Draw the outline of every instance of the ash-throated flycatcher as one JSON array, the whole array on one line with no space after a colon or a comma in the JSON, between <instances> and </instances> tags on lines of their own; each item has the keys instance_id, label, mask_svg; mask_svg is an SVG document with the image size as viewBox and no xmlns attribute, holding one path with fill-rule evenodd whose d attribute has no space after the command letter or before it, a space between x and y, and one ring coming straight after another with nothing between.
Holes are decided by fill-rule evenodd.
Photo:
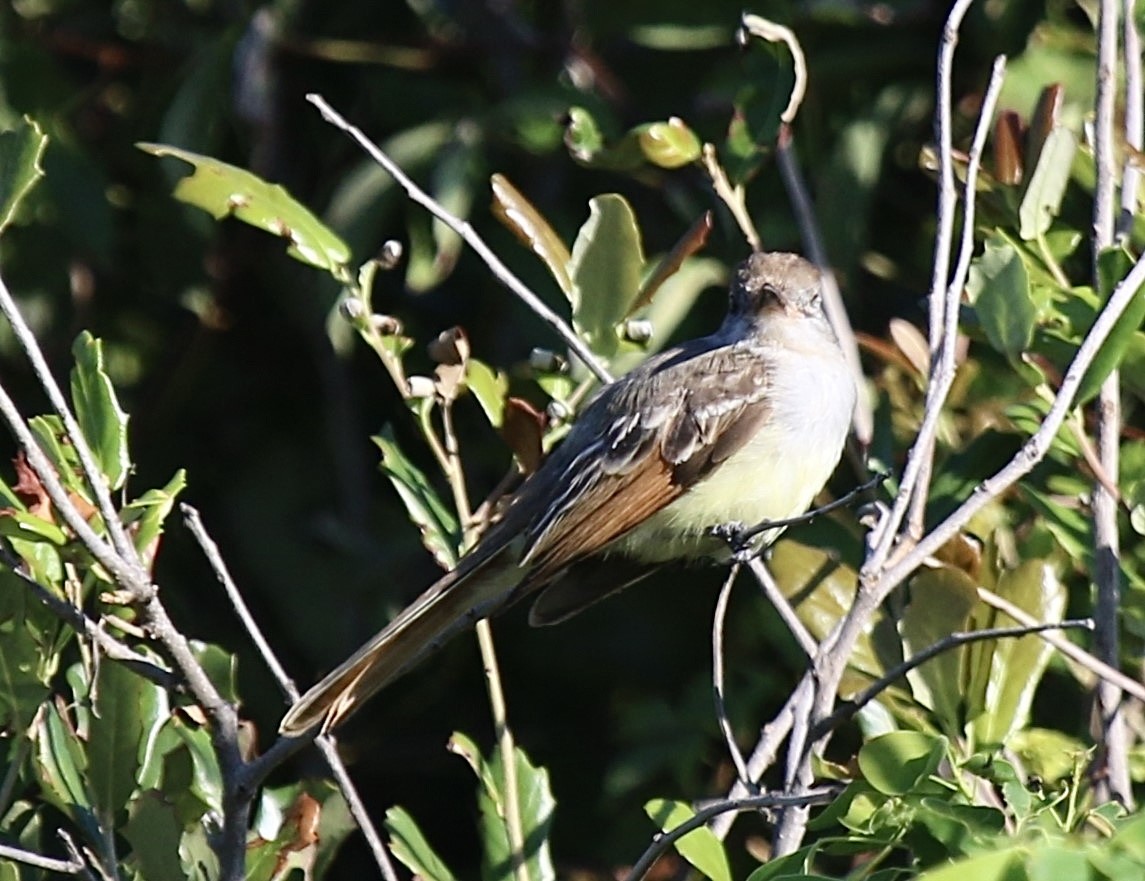
<instances>
[{"instance_id":1,"label":"ash-throated flycatcher","mask_svg":"<svg viewBox=\"0 0 1145 881\"><path fill-rule=\"evenodd\" d=\"M804 512L830 476L841 455L857 396L854 379L822 310L820 273L810 262L790 253L756 253L741 265L731 286L728 315L715 333L662 352L604 388L589 403L562 444L522 486L499 520L460 562L292 707L279 727L284 734L300 734L319 724L327 731L454 633L530 594L539 593L529 616L532 624L551 624L630 584L671 559L728 559L731 551L711 533L718 525L782 520ZM758 547L772 541L780 530L772 528L754 539Z\"/></svg>"}]
</instances>

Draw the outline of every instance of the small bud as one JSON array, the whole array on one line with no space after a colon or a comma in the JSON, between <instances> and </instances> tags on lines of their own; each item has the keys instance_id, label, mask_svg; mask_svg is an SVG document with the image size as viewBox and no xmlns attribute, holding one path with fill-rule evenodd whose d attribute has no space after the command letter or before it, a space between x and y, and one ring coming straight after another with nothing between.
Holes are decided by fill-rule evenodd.
<instances>
[{"instance_id":1,"label":"small bud","mask_svg":"<svg viewBox=\"0 0 1145 881\"><path fill-rule=\"evenodd\" d=\"M340 315L347 321L351 323L355 323L363 317L364 311L364 305L358 297L352 296L346 296L341 299L338 305Z\"/></svg>"},{"instance_id":2,"label":"small bud","mask_svg":"<svg viewBox=\"0 0 1145 881\"><path fill-rule=\"evenodd\" d=\"M429 377L421 375L414 375L407 378L407 388L409 397L414 398L429 398L435 395L435 381Z\"/></svg>"},{"instance_id":3,"label":"small bud","mask_svg":"<svg viewBox=\"0 0 1145 881\"><path fill-rule=\"evenodd\" d=\"M530 351L529 362L531 369L544 373L567 373L568 365L567 360L551 350L538 347Z\"/></svg>"},{"instance_id":4,"label":"small bud","mask_svg":"<svg viewBox=\"0 0 1145 881\"><path fill-rule=\"evenodd\" d=\"M391 270L395 268L403 257L403 245L398 240L390 239L383 243L378 256L377 261L380 267L384 270Z\"/></svg>"},{"instance_id":5,"label":"small bud","mask_svg":"<svg viewBox=\"0 0 1145 881\"><path fill-rule=\"evenodd\" d=\"M546 411L550 424L558 423L566 421L571 415L571 411L567 404L562 401L552 399L546 407Z\"/></svg>"},{"instance_id":6,"label":"small bud","mask_svg":"<svg viewBox=\"0 0 1145 881\"><path fill-rule=\"evenodd\" d=\"M392 336L402 333L403 326L400 320L393 316L381 314L375 314L370 317L370 322L373 328L380 334L384 336Z\"/></svg>"},{"instance_id":7,"label":"small bud","mask_svg":"<svg viewBox=\"0 0 1145 881\"><path fill-rule=\"evenodd\" d=\"M648 342L652 339L654 332L654 328L652 322L647 319L628 319L623 323L622 330L622 334L625 339L631 342L639 344L644 344Z\"/></svg>"}]
</instances>

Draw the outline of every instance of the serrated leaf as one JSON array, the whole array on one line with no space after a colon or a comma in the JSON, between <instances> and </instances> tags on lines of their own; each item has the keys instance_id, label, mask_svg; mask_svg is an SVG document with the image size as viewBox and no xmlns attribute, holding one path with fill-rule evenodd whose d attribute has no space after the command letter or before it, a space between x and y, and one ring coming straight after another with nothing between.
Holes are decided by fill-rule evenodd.
<instances>
[{"instance_id":1,"label":"serrated leaf","mask_svg":"<svg viewBox=\"0 0 1145 881\"><path fill-rule=\"evenodd\" d=\"M1037 317L1037 312L1030 295L1029 275L1018 251L998 235L987 240L984 253L972 265L967 284L967 291L987 339L994 348L1010 357L1016 357L1028 348L1032 340Z\"/></svg>"},{"instance_id":2,"label":"serrated leaf","mask_svg":"<svg viewBox=\"0 0 1145 881\"><path fill-rule=\"evenodd\" d=\"M127 415L120 406L112 384L105 369L101 342L86 331L79 334L72 348L75 364L71 376L71 392L77 420L99 467L113 491L122 487L131 469L127 440Z\"/></svg>"},{"instance_id":3,"label":"serrated leaf","mask_svg":"<svg viewBox=\"0 0 1145 881\"><path fill-rule=\"evenodd\" d=\"M505 375L476 359L470 358L466 365L465 384L477 400L490 424L495 428L500 428L503 422L506 399L509 387L508 379Z\"/></svg>"},{"instance_id":4,"label":"serrated leaf","mask_svg":"<svg viewBox=\"0 0 1145 881\"><path fill-rule=\"evenodd\" d=\"M862 745L857 755L858 766L864 777L877 791L886 795L901 795L916 790L931 775L935 773L946 754L949 743L945 737L914 731L898 731L875 738Z\"/></svg>"},{"instance_id":5,"label":"serrated leaf","mask_svg":"<svg viewBox=\"0 0 1145 881\"><path fill-rule=\"evenodd\" d=\"M634 213L626 200L618 194L605 194L590 199L590 216L577 234L568 268L573 283L572 308L574 325L596 353L607 359L617 351L619 341L615 326L628 314L640 289L644 260L639 230Z\"/></svg>"},{"instance_id":6,"label":"serrated leaf","mask_svg":"<svg viewBox=\"0 0 1145 881\"><path fill-rule=\"evenodd\" d=\"M295 200L282 186L266 182L251 172L209 157L164 144L138 143L139 149L159 157L174 157L194 166L194 173L180 180L174 191L175 198L206 211L217 220L230 216L288 241L287 253L300 261L335 274L340 274L351 257L348 246L303 205Z\"/></svg>"},{"instance_id":7,"label":"serrated leaf","mask_svg":"<svg viewBox=\"0 0 1145 881\"><path fill-rule=\"evenodd\" d=\"M422 543L444 569L452 570L456 565L461 537L456 517L443 503L423 473L408 459L397 445L390 427L386 426L381 433L371 438L382 452L382 469L400 496L410 518L420 531Z\"/></svg>"},{"instance_id":8,"label":"serrated leaf","mask_svg":"<svg viewBox=\"0 0 1145 881\"><path fill-rule=\"evenodd\" d=\"M1077 140L1074 134L1066 128L1059 126L1049 132L1039 152L1035 167L1030 175L1019 208L1019 236L1026 241L1034 239L1048 231L1053 220L1057 216L1071 173L1073 158L1077 148Z\"/></svg>"},{"instance_id":9,"label":"serrated leaf","mask_svg":"<svg viewBox=\"0 0 1145 881\"><path fill-rule=\"evenodd\" d=\"M454 875L428 842L410 814L401 807L395 806L387 811L385 817L385 827L390 836L390 848L395 857L416 876L429 881L456 881Z\"/></svg>"},{"instance_id":10,"label":"serrated leaf","mask_svg":"<svg viewBox=\"0 0 1145 881\"><path fill-rule=\"evenodd\" d=\"M1139 288L1099 349L1078 388L1075 405L1085 404L1095 396L1105 380L1121 363L1145 319L1145 288ZM1098 273L1102 302L1107 302L1117 285L1125 278L1136 260L1120 246L1103 250L1098 257Z\"/></svg>"},{"instance_id":11,"label":"serrated leaf","mask_svg":"<svg viewBox=\"0 0 1145 881\"><path fill-rule=\"evenodd\" d=\"M88 774L94 806L103 825L113 826L116 814L125 806L136 787L142 769L146 745L160 719L161 711L165 706L165 696L159 686L134 673L121 663L101 663L93 691L94 699L87 746Z\"/></svg>"},{"instance_id":12,"label":"serrated leaf","mask_svg":"<svg viewBox=\"0 0 1145 881\"><path fill-rule=\"evenodd\" d=\"M673 847L690 864L711 881L731 881L732 877L729 863L722 843L708 827L702 826L673 841ZM663 799L652 799L644 805L645 812L662 831L669 832L692 818L694 813L690 806L682 802Z\"/></svg>"},{"instance_id":13,"label":"serrated leaf","mask_svg":"<svg viewBox=\"0 0 1145 881\"><path fill-rule=\"evenodd\" d=\"M519 192L504 175L494 174L491 178L494 215L543 261L565 296L571 298L573 287L568 271L570 256L568 248L545 218L525 196Z\"/></svg>"},{"instance_id":14,"label":"serrated leaf","mask_svg":"<svg viewBox=\"0 0 1145 881\"><path fill-rule=\"evenodd\" d=\"M123 517L125 524L131 527L134 545L147 561L153 560L163 528L163 524L170 512L177 498L186 485L186 471L180 468L163 488L149 490L123 508Z\"/></svg>"},{"instance_id":15,"label":"serrated leaf","mask_svg":"<svg viewBox=\"0 0 1145 881\"><path fill-rule=\"evenodd\" d=\"M48 140L37 123L28 117L24 117L12 130L0 132L0 236L12 222L20 203L43 175L43 171L40 162Z\"/></svg>"}]
</instances>

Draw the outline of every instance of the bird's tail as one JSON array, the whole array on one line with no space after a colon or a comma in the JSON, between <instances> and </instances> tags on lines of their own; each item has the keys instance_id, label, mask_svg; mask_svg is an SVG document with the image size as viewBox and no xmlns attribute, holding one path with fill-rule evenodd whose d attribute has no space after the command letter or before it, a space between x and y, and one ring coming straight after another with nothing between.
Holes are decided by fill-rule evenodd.
<instances>
[{"instance_id":1,"label":"bird's tail","mask_svg":"<svg viewBox=\"0 0 1145 881\"><path fill-rule=\"evenodd\" d=\"M320 724L324 734L341 722L362 703L460 630L498 611L512 598L513 590L522 573L513 565L501 561L505 555L501 554L475 569L464 566L448 573L427 590L349 658L296 701L280 723L280 733L291 736L301 735Z\"/></svg>"}]
</instances>

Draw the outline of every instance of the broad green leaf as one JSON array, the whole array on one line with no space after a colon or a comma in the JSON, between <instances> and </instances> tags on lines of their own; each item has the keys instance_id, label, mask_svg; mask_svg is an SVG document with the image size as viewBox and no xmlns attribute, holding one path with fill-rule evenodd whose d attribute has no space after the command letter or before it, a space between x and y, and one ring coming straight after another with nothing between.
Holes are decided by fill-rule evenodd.
<instances>
[{"instance_id":1,"label":"broad green leaf","mask_svg":"<svg viewBox=\"0 0 1145 881\"><path fill-rule=\"evenodd\" d=\"M1098 351L1078 388L1075 405L1085 404L1094 397L1109 374L1120 365L1145 318L1145 287L1137 291L1128 307L1123 313ZM1115 288L1125 277L1135 262L1133 257L1119 246L1102 251L1098 258L1098 271L1102 301L1107 302Z\"/></svg>"},{"instance_id":2,"label":"broad green leaf","mask_svg":"<svg viewBox=\"0 0 1145 881\"><path fill-rule=\"evenodd\" d=\"M1071 131L1061 126L1051 129L1045 140L1019 206L1019 234L1023 240L1029 241L1047 232L1053 220L1057 216L1070 176L1074 154L1077 148L1077 139Z\"/></svg>"},{"instance_id":3,"label":"broad green leaf","mask_svg":"<svg viewBox=\"0 0 1145 881\"><path fill-rule=\"evenodd\" d=\"M1017 250L998 236L993 236L986 241L985 252L972 265L967 284L967 292L986 338L995 349L1014 358L1027 349L1032 341L1036 318L1036 310L1030 295L1030 280L1024 264Z\"/></svg>"},{"instance_id":4,"label":"broad green leaf","mask_svg":"<svg viewBox=\"0 0 1145 881\"><path fill-rule=\"evenodd\" d=\"M901 795L919 789L929 776L935 773L946 754L949 741L944 737L913 731L900 731L880 736L864 744L858 752L857 761L864 778L879 792L888 795Z\"/></svg>"},{"instance_id":5,"label":"broad green leaf","mask_svg":"<svg viewBox=\"0 0 1145 881\"><path fill-rule=\"evenodd\" d=\"M147 560L152 560L158 547L158 541L163 529L163 524L173 507L178 496L186 486L186 471L180 468L163 488L149 490L139 497L125 506L123 513L124 522L132 528L134 545Z\"/></svg>"},{"instance_id":6,"label":"broad green leaf","mask_svg":"<svg viewBox=\"0 0 1145 881\"><path fill-rule=\"evenodd\" d=\"M165 695L160 687L136 674L122 664L106 662L100 665L93 692L94 700L87 747L88 775L95 809L103 824L110 826L114 824L116 815L127 803L137 784L143 765L146 747L155 727L161 724L161 712L166 705Z\"/></svg>"},{"instance_id":7,"label":"broad green leaf","mask_svg":"<svg viewBox=\"0 0 1145 881\"><path fill-rule=\"evenodd\" d=\"M1021 881L1025 875L1014 871L1027 852L1024 847L1014 846L1001 850L989 851L926 871L917 876L917 881L996 881Z\"/></svg>"},{"instance_id":8,"label":"broad green leaf","mask_svg":"<svg viewBox=\"0 0 1145 881\"><path fill-rule=\"evenodd\" d=\"M481 836L483 845L482 874L484 881L509 881L513 878L511 845L505 818L508 810L505 798L506 785L500 751L496 749L488 762L483 758L473 741L457 731L450 739L450 749L465 759L482 783L477 797L481 818ZM549 835L555 804L550 788L547 770L532 765L524 751L517 747L514 753L516 768L518 805L525 849L525 865L532 881L553 881L556 876L549 849Z\"/></svg>"},{"instance_id":9,"label":"broad green leaf","mask_svg":"<svg viewBox=\"0 0 1145 881\"><path fill-rule=\"evenodd\" d=\"M818 849L818 845L810 845L790 854L772 858L757 868L747 877L746 881L774 881L778 879L805 873L810 869Z\"/></svg>"},{"instance_id":10,"label":"broad green leaf","mask_svg":"<svg viewBox=\"0 0 1145 881\"><path fill-rule=\"evenodd\" d=\"M1008 740L1007 746L1021 761L1023 767L1028 774L1037 776L1046 783L1053 784L1070 777L1077 770L1079 763L1087 763L1089 756L1088 748L1081 741L1061 731L1036 727L1026 727L1016 731Z\"/></svg>"},{"instance_id":11,"label":"broad green leaf","mask_svg":"<svg viewBox=\"0 0 1145 881\"><path fill-rule=\"evenodd\" d=\"M49 694L48 684L55 669L52 634L45 632L37 622L29 620L29 612L36 613L38 602L30 610L29 603L35 603L24 584L10 572L0 569L0 729L11 732L18 737L24 736L40 706Z\"/></svg>"},{"instance_id":12,"label":"broad green leaf","mask_svg":"<svg viewBox=\"0 0 1145 881\"><path fill-rule=\"evenodd\" d=\"M502 373L494 369L477 359L471 358L466 362L465 384L473 394L493 428L500 428L503 421L505 402L509 387L508 378Z\"/></svg>"},{"instance_id":13,"label":"broad green leaf","mask_svg":"<svg viewBox=\"0 0 1145 881\"><path fill-rule=\"evenodd\" d=\"M1026 870L1029 881L1061 881L1065 879L1072 881L1089 881L1094 875L1085 851L1075 847L1051 843L1031 850L1026 862Z\"/></svg>"},{"instance_id":14,"label":"broad green leaf","mask_svg":"<svg viewBox=\"0 0 1145 881\"><path fill-rule=\"evenodd\" d=\"M87 761L79 741L69 727L55 701L44 705L35 742L35 752L38 771L36 775L45 799L58 808L82 829L89 842L103 850L103 838L100 827L93 812L93 803L86 776Z\"/></svg>"},{"instance_id":15,"label":"broad green leaf","mask_svg":"<svg viewBox=\"0 0 1145 881\"><path fill-rule=\"evenodd\" d=\"M215 644L209 644L193 639L190 644L193 653L213 684L225 700L239 702L237 682L237 667L238 659L236 655Z\"/></svg>"},{"instance_id":16,"label":"broad green leaf","mask_svg":"<svg viewBox=\"0 0 1145 881\"><path fill-rule=\"evenodd\" d=\"M398 446L393 436L392 428L388 426L372 439L382 452L381 469L390 480L403 502L410 518L419 530L423 544L443 568L452 569L457 565L457 552L460 542L460 530L455 516L441 501L438 495L425 476L404 454Z\"/></svg>"},{"instance_id":17,"label":"broad green leaf","mask_svg":"<svg viewBox=\"0 0 1145 881\"><path fill-rule=\"evenodd\" d=\"M966 629L970 613L978 602L977 588L973 580L962 570L949 566L922 569L910 582L910 601L899 623L905 653L909 658L955 632ZM960 733L960 712L963 696L965 645L942 653L909 673L907 677L916 700L933 710L947 733L953 737Z\"/></svg>"},{"instance_id":18,"label":"broad green leaf","mask_svg":"<svg viewBox=\"0 0 1145 881\"><path fill-rule=\"evenodd\" d=\"M1053 649L1035 634L1017 639L1004 639L977 647L988 654L988 665L977 664L978 679L972 681L968 690L968 717L978 745L1004 744L1012 734L1026 724L1033 697ZM1024 610L1038 621L1059 621L1065 609L1067 592L1054 567L1045 560L1026 560L1015 569L1005 571L999 576L995 592ZM1003 613L985 610L975 616L978 627L1013 626L1018 623ZM975 697L983 693L981 705L976 703ZM984 668L986 676L984 684L980 677Z\"/></svg>"},{"instance_id":19,"label":"broad green leaf","mask_svg":"<svg viewBox=\"0 0 1145 881\"><path fill-rule=\"evenodd\" d=\"M127 439L128 416L119 405L114 389L105 369L101 341L95 338L86 330L77 337L72 350L75 363L71 376L71 392L77 420L99 467L112 490L120 489L126 480L131 468Z\"/></svg>"},{"instance_id":20,"label":"broad green leaf","mask_svg":"<svg viewBox=\"0 0 1145 881\"><path fill-rule=\"evenodd\" d=\"M615 327L628 313L639 292L644 265L644 258L636 219L627 201L618 194L605 194L590 199L590 216L577 234L568 268L573 284L572 309L574 325L596 353L607 359L616 351L620 342Z\"/></svg>"},{"instance_id":21,"label":"broad green leaf","mask_svg":"<svg viewBox=\"0 0 1145 881\"><path fill-rule=\"evenodd\" d=\"M731 881L732 876L726 853L722 843L708 827L702 826L677 839L673 844L678 853L703 875L713 881ZM652 821L664 832L669 832L692 818L695 813L686 803L664 799L653 799L645 804L644 809Z\"/></svg>"},{"instance_id":22,"label":"broad green leaf","mask_svg":"<svg viewBox=\"0 0 1145 881\"><path fill-rule=\"evenodd\" d=\"M395 806L387 811L385 817L385 827L390 836L390 849L394 856L416 876L427 881L456 881L455 877L425 838L422 832L410 814L401 807Z\"/></svg>"},{"instance_id":23,"label":"broad green leaf","mask_svg":"<svg viewBox=\"0 0 1145 881\"><path fill-rule=\"evenodd\" d=\"M43 174L40 162L48 140L37 123L26 116L13 130L0 132L0 236L12 222L20 203Z\"/></svg>"},{"instance_id":24,"label":"broad green leaf","mask_svg":"<svg viewBox=\"0 0 1145 881\"><path fill-rule=\"evenodd\" d=\"M159 157L174 157L194 166L194 172L176 185L174 196L179 200L205 210L217 220L230 216L288 241L287 252L298 260L337 275L342 274L351 256L349 249L341 239L279 185L269 183L248 171L212 158L167 145L139 143L139 149Z\"/></svg>"},{"instance_id":25,"label":"broad green leaf","mask_svg":"<svg viewBox=\"0 0 1145 881\"><path fill-rule=\"evenodd\" d=\"M158 792L153 790L142 793L128 805L128 821L122 828L122 833L131 846L130 863L147 881L185 881L187 876L180 858L180 845L184 829L173 806Z\"/></svg>"},{"instance_id":26,"label":"broad green leaf","mask_svg":"<svg viewBox=\"0 0 1145 881\"><path fill-rule=\"evenodd\" d=\"M543 261L565 296L571 298L573 287L568 271L570 256L568 248L545 218L525 196L519 192L507 178L499 173L491 176L494 215Z\"/></svg>"},{"instance_id":27,"label":"broad green leaf","mask_svg":"<svg viewBox=\"0 0 1145 881\"><path fill-rule=\"evenodd\" d=\"M166 724L186 747L186 752L176 751L171 754L171 758L181 754L190 756L190 778L175 790L170 787L165 772L163 790L169 797L190 794L212 811L221 812L223 808L223 785L222 776L209 731L204 728L194 727L186 723L179 716L171 716Z\"/></svg>"}]
</instances>

